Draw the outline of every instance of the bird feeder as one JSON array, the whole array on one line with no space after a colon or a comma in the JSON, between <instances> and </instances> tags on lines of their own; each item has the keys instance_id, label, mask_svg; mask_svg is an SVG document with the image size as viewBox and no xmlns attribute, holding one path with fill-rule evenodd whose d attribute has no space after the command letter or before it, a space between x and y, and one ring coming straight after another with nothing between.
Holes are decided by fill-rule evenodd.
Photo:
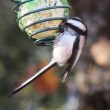
<instances>
[{"instance_id":1,"label":"bird feeder","mask_svg":"<svg viewBox=\"0 0 110 110\"><path fill-rule=\"evenodd\" d=\"M69 16L69 11L70 7L67 1L68 0L11 0L16 3L17 3L13 8L13 9L17 14L17 22L21 30L25 31L29 37L29 38L33 40L36 45L51 45L53 40L54 40L56 36L59 32L61 29L60 25L65 18Z\"/></svg>"}]
</instances>

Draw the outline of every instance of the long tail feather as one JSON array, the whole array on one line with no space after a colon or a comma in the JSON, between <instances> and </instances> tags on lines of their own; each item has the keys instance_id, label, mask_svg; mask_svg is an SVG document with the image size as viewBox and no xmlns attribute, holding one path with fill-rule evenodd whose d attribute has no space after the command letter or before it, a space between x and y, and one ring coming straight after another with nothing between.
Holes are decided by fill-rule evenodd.
<instances>
[{"instance_id":1,"label":"long tail feather","mask_svg":"<svg viewBox=\"0 0 110 110\"><path fill-rule=\"evenodd\" d=\"M12 96L17 93L22 89L26 87L28 85L35 80L37 79L35 78L39 78L42 74L46 72L51 68L56 65L56 62L55 61L51 61L49 64L39 71L34 75L30 78L28 79L19 86L16 88L8 95L9 97Z\"/></svg>"}]
</instances>

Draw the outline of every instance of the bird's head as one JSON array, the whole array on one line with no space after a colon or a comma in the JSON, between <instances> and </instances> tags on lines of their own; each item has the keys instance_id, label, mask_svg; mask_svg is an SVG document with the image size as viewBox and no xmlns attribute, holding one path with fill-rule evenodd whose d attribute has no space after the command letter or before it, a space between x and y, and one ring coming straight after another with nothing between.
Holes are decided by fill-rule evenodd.
<instances>
[{"instance_id":1,"label":"bird's head","mask_svg":"<svg viewBox=\"0 0 110 110\"><path fill-rule=\"evenodd\" d=\"M66 18L66 20L64 22L64 28L67 27L65 28L70 28L72 30L76 31L79 35L83 35L87 37L87 27L83 21L83 20L77 17L70 17Z\"/></svg>"}]
</instances>

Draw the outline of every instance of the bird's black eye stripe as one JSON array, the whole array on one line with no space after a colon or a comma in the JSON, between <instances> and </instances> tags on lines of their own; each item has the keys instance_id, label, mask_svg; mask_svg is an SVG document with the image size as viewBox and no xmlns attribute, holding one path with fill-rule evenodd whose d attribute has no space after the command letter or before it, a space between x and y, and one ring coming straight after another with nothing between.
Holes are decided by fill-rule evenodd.
<instances>
[{"instance_id":1,"label":"bird's black eye stripe","mask_svg":"<svg viewBox=\"0 0 110 110\"><path fill-rule=\"evenodd\" d=\"M80 22L83 24L85 23L81 20L77 18L74 18L72 19Z\"/></svg>"},{"instance_id":2,"label":"bird's black eye stripe","mask_svg":"<svg viewBox=\"0 0 110 110\"><path fill-rule=\"evenodd\" d=\"M66 20L67 23L67 20L72 19L72 20L81 22L86 28L87 30L87 27L85 23L79 18L79 19L76 17L68 17Z\"/></svg>"},{"instance_id":3,"label":"bird's black eye stripe","mask_svg":"<svg viewBox=\"0 0 110 110\"><path fill-rule=\"evenodd\" d=\"M69 23L65 24L68 26L72 29L79 33L81 35L86 35L86 31L83 31L77 27Z\"/></svg>"},{"instance_id":4,"label":"bird's black eye stripe","mask_svg":"<svg viewBox=\"0 0 110 110\"><path fill-rule=\"evenodd\" d=\"M81 22L84 26L85 24L79 17L79 19L76 17L71 17L67 19L70 19Z\"/></svg>"}]
</instances>

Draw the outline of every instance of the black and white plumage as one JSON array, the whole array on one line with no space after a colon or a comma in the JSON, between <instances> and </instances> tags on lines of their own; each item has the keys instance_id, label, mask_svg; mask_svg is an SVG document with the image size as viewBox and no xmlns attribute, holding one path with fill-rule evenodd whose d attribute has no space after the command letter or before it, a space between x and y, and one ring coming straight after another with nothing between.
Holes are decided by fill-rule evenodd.
<instances>
[{"instance_id":1,"label":"black and white plumage","mask_svg":"<svg viewBox=\"0 0 110 110\"><path fill-rule=\"evenodd\" d=\"M56 40L59 39L59 43L62 43L62 45L60 46L60 49L62 47L61 51L64 50L64 52L61 52L61 54L60 55L65 55L65 56L59 56L62 57L59 59L60 62L60 59L62 60L63 58L65 58L65 61L66 63L63 63L63 65L67 65L66 69L64 70L64 72L62 73L62 82L65 82L68 73L71 71L72 68L74 67L78 60L82 52L83 49L87 40L87 28L86 25L84 23L80 18L77 17L74 17L74 18L67 18L66 22L65 22L63 35L61 35L61 37L59 35ZM57 50L58 50L58 43L56 43L56 47L54 46L54 49L53 52L55 53L53 55L58 52L54 52L57 47ZM59 51L58 53L60 53L60 50Z\"/></svg>"},{"instance_id":2,"label":"black and white plumage","mask_svg":"<svg viewBox=\"0 0 110 110\"><path fill-rule=\"evenodd\" d=\"M87 28L83 21L80 18L76 17L70 17L66 19L63 24L63 30L56 38L54 42L53 49L53 57L49 64L42 69L33 76L26 81L24 82L11 93L10 96L13 95L22 89L33 81L47 71L51 68L56 65L61 66L66 66L66 68L62 74L62 82L64 82L68 74L75 65L77 62L82 52L86 42L87 38Z\"/></svg>"}]
</instances>

